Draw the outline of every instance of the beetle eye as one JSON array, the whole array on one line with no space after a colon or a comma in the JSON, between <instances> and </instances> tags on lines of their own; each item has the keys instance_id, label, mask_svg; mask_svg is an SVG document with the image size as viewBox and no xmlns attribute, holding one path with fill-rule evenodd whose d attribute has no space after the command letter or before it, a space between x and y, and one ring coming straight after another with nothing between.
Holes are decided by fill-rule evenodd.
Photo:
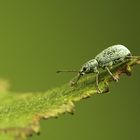
<instances>
[{"instance_id":1,"label":"beetle eye","mask_svg":"<svg viewBox=\"0 0 140 140\"><path fill-rule=\"evenodd\" d=\"M83 71L86 71L87 68L85 67L83 67Z\"/></svg>"}]
</instances>

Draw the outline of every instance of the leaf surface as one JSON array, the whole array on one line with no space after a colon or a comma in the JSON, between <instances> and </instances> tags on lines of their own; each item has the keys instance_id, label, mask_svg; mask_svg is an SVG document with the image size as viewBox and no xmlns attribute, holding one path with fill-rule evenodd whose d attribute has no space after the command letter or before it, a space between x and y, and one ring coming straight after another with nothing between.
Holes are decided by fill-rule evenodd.
<instances>
[{"instance_id":1,"label":"leaf surface","mask_svg":"<svg viewBox=\"0 0 140 140\"><path fill-rule=\"evenodd\" d=\"M93 74L89 74L87 75L82 77L76 86L71 87L68 83L60 87L49 90L43 93L20 93L12 92L3 88L5 85L4 83L3 86L0 86L0 139L3 140L23 140L34 133L39 133L40 129L39 127L39 123L40 119L47 119L51 117L57 117L61 114L67 112L74 114L74 102L89 97L94 94L97 94L97 92L95 84L95 75ZM123 63L116 66L112 69L113 74L118 78L119 78L121 74L126 73L127 75L131 75L131 72L134 65L139 64L140 64L140 57L138 56L133 58L133 59ZM108 84L113 80L109 75L107 72L102 70L102 71L99 76L99 86L103 93L109 92L109 89ZM0 85L2 85L1 82Z\"/></svg>"}]
</instances>

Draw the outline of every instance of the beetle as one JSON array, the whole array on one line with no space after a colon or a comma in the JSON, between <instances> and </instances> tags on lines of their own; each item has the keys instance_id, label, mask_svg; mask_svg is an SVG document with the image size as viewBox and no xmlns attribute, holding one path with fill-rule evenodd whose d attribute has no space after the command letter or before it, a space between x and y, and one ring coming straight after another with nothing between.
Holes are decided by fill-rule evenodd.
<instances>
[{"instance_id":1,"label":"beetle","mask_svg":"<svg viewBox=\"0 0 140 140\"><path fill-rule=\"evenodd\" d=\"M114 76L110 70L110 69L112 66L125 61L127 59L131 58L132 56L132 55L128 48L123 45L114 45L110 47L108 47L108 48L104 50L96 56L95 57L95 58L90 60L83 65L80 70L81 71L78 71L78 76L77 74L76 80L72 80L71 83L71 85L75 85L81 77L82 76L86 74L93 73L97 74L96 75L96 86L99 94L100 93L102 92L99 87L99 83L98 79L99 75L99 68L106 69L110 76L117 82L118 82L118 79ZM57 73L62 72L77 72L76 70L60 70L62 71L57 71Z\"/></svg>"}]
</instances>

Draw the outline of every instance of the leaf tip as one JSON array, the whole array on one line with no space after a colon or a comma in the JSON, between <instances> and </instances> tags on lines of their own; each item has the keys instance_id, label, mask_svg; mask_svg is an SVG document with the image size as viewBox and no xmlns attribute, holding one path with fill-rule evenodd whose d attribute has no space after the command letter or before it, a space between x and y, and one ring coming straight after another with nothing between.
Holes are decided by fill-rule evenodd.
<instances>
[{"instance_id":1,"label":"leaf tip","mask_svg":"<svg viewBox=\"0 0 140 140\"><path fill-rule=\"evenodd\" d=\"M8 91L9 90L11 86L9 81L5 79L2 79L1 77L0 82L0 92Z\"/></svg>"}]
</instances>

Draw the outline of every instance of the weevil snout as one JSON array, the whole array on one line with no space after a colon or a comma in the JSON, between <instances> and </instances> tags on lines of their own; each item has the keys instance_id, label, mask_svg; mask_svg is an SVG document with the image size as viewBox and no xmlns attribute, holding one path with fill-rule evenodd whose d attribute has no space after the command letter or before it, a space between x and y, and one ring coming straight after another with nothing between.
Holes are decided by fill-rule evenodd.
<instances>
[{"instance_id":1,"label":"weevil snout","mask_svg":"<svg viewBox=\"0 0 140 140\"><path fill-rule=\"evenodd\" d=\"M83 74L89 73L90 69L91 68L87 65L89 64L84 64L79 72L80 75L85 75Z\"/></svg>"},{"instance_id":2,"label":"weevil snout","mask_svg":"<svg viewBox=\"0 0 140 140\"><path fill-rule=\"evenodd\" d=\"M83 76L84 74L85 76L85 71L81 70L79 71L79 75Z\"/></svg>"}]
</instances>

